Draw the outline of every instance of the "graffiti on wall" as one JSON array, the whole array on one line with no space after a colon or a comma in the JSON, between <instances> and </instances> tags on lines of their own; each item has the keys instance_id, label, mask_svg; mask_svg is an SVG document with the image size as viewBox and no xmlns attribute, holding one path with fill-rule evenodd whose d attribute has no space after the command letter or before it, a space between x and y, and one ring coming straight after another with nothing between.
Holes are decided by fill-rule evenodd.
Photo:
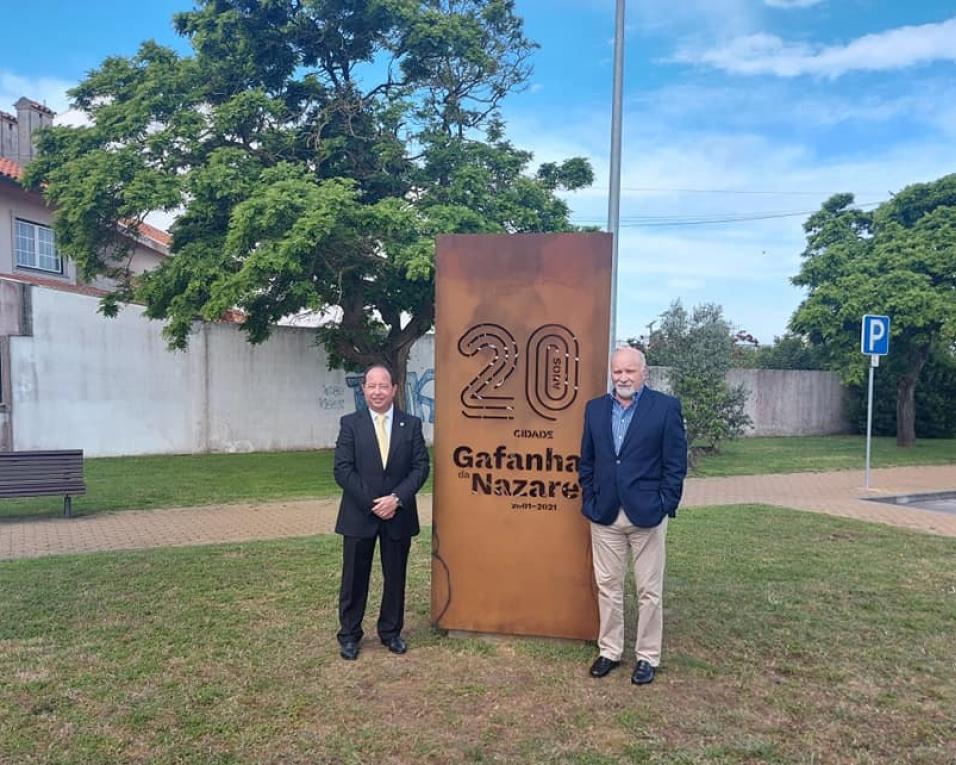
<instances>
[{"instance_id":1,"label":"graffiti on wall","mask_svg":"<svg viewBox=\"0 0 956 765\"><path fill-rule=\"evenodd\" d=\"M406 410L411 414L420 418L425 422L433 424L435 422L434 397L425 394L426 387L434 382L434 368L428 368L420 375L414 371L408 371L406 378ZM361 389L362 383L362 375L346 375L346 384L353 392L356 410L366 410L367 406Z\"/></svg>"},{"instance_id":2,"label":"graffiti on wall","mask_svg":"<svg viewBox=\"0 0 956 765\"><path fill-rule=\"evenodd\" d=\"M318 399L318 405L320 409L327 411L344 411L346 400L345 396L346 390L344 386L336 384L321 384L322 394Z\"/></svg>"}]
</instances>

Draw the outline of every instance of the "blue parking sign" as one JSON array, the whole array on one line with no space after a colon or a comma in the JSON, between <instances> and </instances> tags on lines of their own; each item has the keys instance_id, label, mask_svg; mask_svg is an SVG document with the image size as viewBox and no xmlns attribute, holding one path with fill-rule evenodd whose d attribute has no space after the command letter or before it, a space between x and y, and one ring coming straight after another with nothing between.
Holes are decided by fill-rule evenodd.
<instances>
[{"instance_id":1,"label":"blue parking sign","mask_svg":"<svg viewBox=\"0 0 956 765\"><path fill-rule=\"evenodd\" d=\"M873 356L883 356L888 354L890 335L890 316L872 315L863 315L861 338L861 353Z\"/></svg>"}]
</instances>

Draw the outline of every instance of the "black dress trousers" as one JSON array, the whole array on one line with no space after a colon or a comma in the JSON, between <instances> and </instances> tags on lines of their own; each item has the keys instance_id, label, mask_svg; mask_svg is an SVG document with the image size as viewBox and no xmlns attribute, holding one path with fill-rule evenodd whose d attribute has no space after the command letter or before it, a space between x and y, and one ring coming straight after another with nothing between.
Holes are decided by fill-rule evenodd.
<instances>
[{"instance_id":1,"label":"black dress trousers","mask_svg":"<svg viewBox=\"0 0 956 765\"><path fill-rule=\"evenodd\" d=\"M362 624L366 608L371 570L376 544L378 540L383 580L383 591L377 628L380 639L388 640L399 635L404 625L406 571L411 541L409 537L394 539L383 533L380 525L378 535L369 538L349 536L343 536L343 567L339 603L340 630L337 636L340 644L352 641L359 642L363 636Z\"/></svg>"}]
</instances>

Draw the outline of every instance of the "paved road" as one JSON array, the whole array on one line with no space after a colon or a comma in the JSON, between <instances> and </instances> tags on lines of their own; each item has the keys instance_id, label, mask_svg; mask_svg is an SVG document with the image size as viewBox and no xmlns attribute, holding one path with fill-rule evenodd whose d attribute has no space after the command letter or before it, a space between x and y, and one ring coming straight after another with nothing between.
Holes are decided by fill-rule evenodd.
<instances>
[{"instance_id":1,"label":"paved road","mask_svg":"<svg viewBox=\"0 0 956 765\"><path fill-rule=\"evenodd\" d=\"M247 541L324 534L333 531L337 500L310 500L98 514L71 519L53 518L0 521L0 559L18 559L60 554ZM687 481L683 506L705 506L744 503L759 503L794 508L892 525L924 532L956 537L956 514L867 501L861 497L952 490L956 490L956 465L880 469L873 471L869 495L863 489L863 471L781 474L720 478L694 478ZM431 496L424 496L422 500L422 520L427 526L431 521Z\"/></svg>"}]
</instances>

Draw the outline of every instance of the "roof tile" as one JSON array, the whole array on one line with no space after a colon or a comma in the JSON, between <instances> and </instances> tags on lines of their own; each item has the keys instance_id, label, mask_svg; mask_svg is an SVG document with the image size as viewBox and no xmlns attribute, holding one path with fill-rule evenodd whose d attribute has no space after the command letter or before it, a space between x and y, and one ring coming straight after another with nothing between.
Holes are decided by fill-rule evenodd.
<instances>
[{"instance_id":1,"label":"roof tile","mask_svg":"<svg viewBox=\"0 0 956 765\"><path fill-rule=\"evenodd\" d=\"M145 223L139 223L138 227L139 235L160 245L168 251L172 241L172 237L165 231L161 229ZM23 167L16 162L7 158L0 157L0 177L6 177L18 182L22 180L23 174Z\"/></svg>"},{"instance_id":2,"label":"roof tile","mask_svg":"<svg viewBox=\"0 0 956 765\"><path fill-rule=\"evenodd\" d=\"M85 284L78 284L53 278L49 278L36 275L18 272L14 274L0 274L0 279L21 282L54 289L60 291L75 293L98 297L108 295L107 291Z\"/></svg>"},{"instance_id":3,"label":"roof tile","mask_svg":"<svg viewBox=\"0 0 956 765\"><path fill-rule=\"evenodd\" d=\"M7 158L0 157L0 176L8 177L18 181L21 180L23 173L23 168L16 162Z\"/></svg>"},{"instance_id":4,"label":"roof tile","mask_svg":"<svg viewBox=\"0 0 956 765\"><path fill-rule=\"evenodd\" d=\"M161 244L168 248L171 244L172 238L169 233L163 230L145 223L140 223L138 228L140 234Z\"/></svg>"}]
</instances>

